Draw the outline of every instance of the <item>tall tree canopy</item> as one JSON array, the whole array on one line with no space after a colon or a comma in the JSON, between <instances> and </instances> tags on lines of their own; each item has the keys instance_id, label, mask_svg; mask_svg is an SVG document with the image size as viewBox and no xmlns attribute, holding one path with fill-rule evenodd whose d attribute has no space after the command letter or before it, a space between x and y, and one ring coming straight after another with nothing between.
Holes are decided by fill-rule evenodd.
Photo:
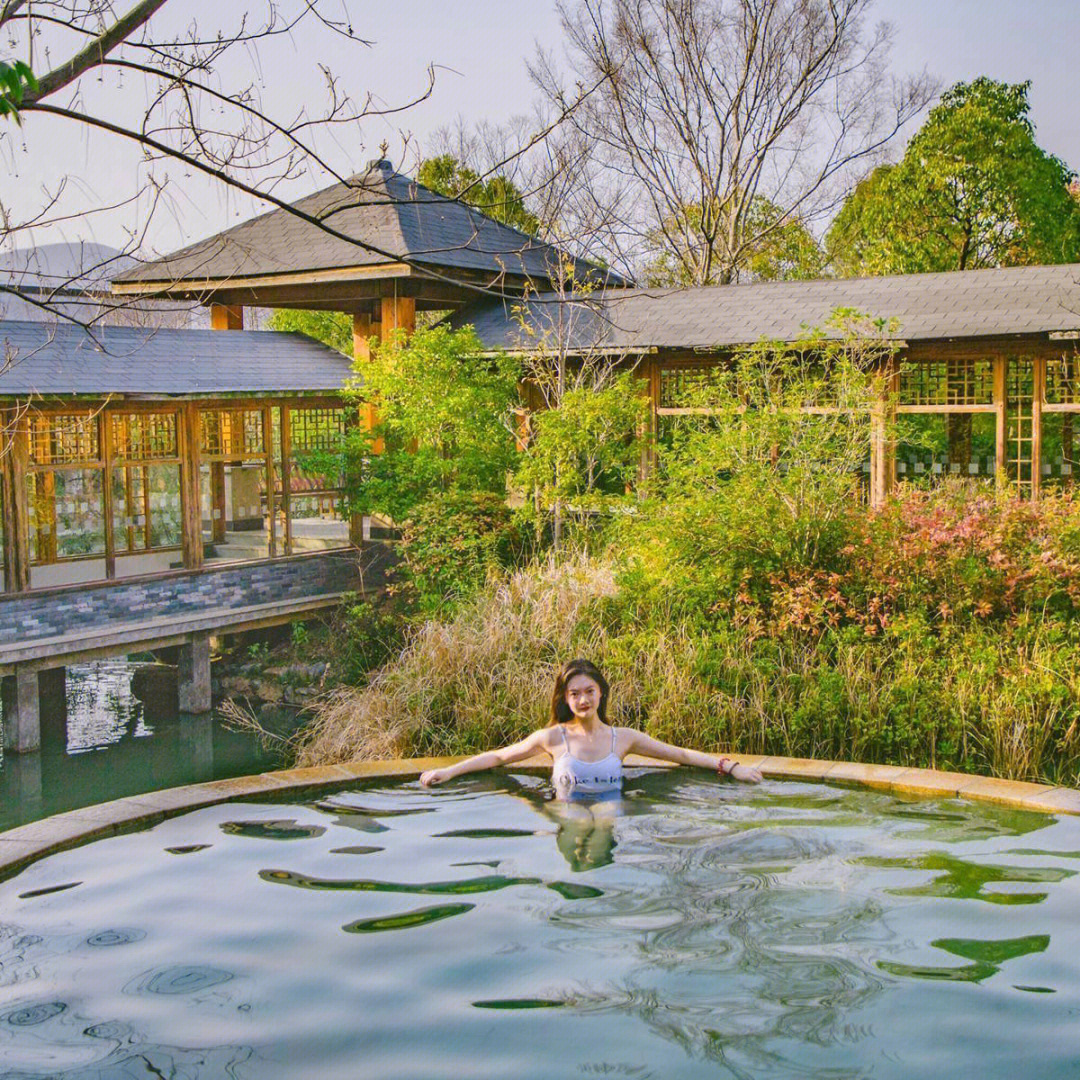
<instances>
[{"instance_id":1,"label":"tall tree canopy","mask_svg":"<svg viewBox=\"0 0 1080 1080\"><path fill-rule=\"evenodd\" d=\"M488 216L531 235L536 235L540 228L539 219L526 207L524 195L510 179L498 174L491 174L484 177L449 153L424 160L417 174L418 181L437 193L460 200L478 209Z\"/></svg>"},{"instance_id":2,"label":"tall tree canopy","mask_svg":"<svg viewBox=\"0 0 1080 1080\"><path fill-rule=\"evenodd\" d=\"M960 270L985 267L1080 261L1080 206L1069 190L1073 175L1063 162L1038 146L1029 113L1029 82L1011 85L982 78L950 88L911 140L900 163L880 166L854 190L832 225L827 238L827 251L837 272L847 275Z\"/></svg>"}]
</instances>

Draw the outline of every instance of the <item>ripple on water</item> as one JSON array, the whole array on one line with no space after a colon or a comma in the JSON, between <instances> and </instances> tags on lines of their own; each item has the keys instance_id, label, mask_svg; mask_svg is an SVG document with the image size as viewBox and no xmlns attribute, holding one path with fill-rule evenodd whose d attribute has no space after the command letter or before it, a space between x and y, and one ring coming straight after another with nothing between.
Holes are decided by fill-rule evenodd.
<instances>
[{"instance_id":1,"label":"ripple on water","mask_svg":"<svg viewBox=\"0 0 1080 1080\"><path fill-rule=\"evenodd\" d=\"M132 928L116 928L101 931L90 936L85 940L87 944L94 947L112 947L132 943L142 940L147 936L144 931Z\"/></svg>"},{"instance_id":2,"label":"ripple on water","mask_svg":"<svg viewBox=\"0 0 1080 1080\"><path fill-rule=\"evenodd\" d=\"M43 1023L65 1012L68 1006L62 1002L52 1001L22 1006L5 1015L3 1021L14 1027L30 1027Z\"/></svg>"},{"instance_id":3,"label":"ripple on water","mask_svg":"<svg viewBox=\"0 0 1080 1080\"><path fill-rule=\"evenodd\" d=\"M178 995L201 991L228 982L235 976L230 972L208 966L198 965L180 965L145 973L128 983L124 988L124 993L139 994Z\"/></svg>"}]
</instances>

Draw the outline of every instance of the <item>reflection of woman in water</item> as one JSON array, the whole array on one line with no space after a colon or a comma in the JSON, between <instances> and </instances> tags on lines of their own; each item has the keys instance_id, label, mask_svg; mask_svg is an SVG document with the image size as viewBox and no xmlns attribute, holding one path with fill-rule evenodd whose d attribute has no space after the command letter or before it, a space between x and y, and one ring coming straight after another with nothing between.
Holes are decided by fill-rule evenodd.
<instances>
[{"instance_id":1,"label":"reflection of woman in water","mask_svg":"<svg viewBox=\"0 0 1080 1080\"><path fill-rule=\"evenodd\" d=\"M631 728L608 725L606 719L609 696L608 682L590 661L579 659L567 663L557 676L551 704L552 724L507 747L474 756L445 768L429 770L419 777L423 785L438 784L461 775L519 761L543 750L554 760L552 778L558 800L595 799L606 795L618 797L623 777L622 760L632 752L680 764L715 770L721 776L752 783L761 781L760 772L726 757L710 755L664 743Z\"/></svg>"}]
</instances>

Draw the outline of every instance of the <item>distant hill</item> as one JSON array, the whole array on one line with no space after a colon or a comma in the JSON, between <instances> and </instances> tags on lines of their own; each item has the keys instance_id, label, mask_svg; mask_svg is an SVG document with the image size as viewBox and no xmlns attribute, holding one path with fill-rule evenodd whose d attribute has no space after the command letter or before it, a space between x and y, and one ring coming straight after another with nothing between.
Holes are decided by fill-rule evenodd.
<instances>
[{"instance_id":1,"label":"distant hill","mask_svg":"<svg viewBox=\"0 0 1080 1080\"><path fill-rule=\"evenodd\" d=\"M167 301L143 301L118 307L108 301L109 280L135 265L137 260L113 247L98 243L81 242L77 243L57 243L0 251L0 285L18 289L27 299L0 292L0 320L51 321L61 314L86 322L98 317L104 323L193 328L206 324L205 311ZM33 300L41 301L47 308L40 307Z\"/></svg>"}]
</instances>

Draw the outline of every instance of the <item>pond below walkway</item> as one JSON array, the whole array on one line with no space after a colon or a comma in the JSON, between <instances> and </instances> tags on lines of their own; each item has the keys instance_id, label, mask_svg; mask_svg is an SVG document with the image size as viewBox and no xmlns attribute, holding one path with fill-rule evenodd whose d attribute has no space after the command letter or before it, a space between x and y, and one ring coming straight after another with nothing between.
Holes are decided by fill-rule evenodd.
<instances>
[{"instance_id":1,"label":"pond below walkway","mask_svg":"<svg viewBox=\"0 0 1080 1080\"><path fill-rule=\"evenodd\" d=\"M39 753L0 756L0 832L46 816L100 802L164 788L280 768L286 764L282 750L263 747L253 735L228 729L218 711L196 717L177 713L167 694L147 693L142 701L132 691L132 676L140 665L122 658L68 667L65 701L41 699L42 748ZM289 735L302 723L291 709L269 717L262 712L259 720L275 733Z\"/></svg>"}]
</instances>

